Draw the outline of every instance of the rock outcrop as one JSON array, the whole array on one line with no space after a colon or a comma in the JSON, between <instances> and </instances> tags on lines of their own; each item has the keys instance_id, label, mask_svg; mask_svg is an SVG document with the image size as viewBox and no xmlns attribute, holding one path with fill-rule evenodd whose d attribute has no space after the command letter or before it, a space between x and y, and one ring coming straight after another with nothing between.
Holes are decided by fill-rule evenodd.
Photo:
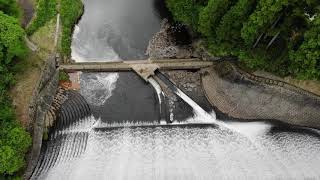
<instances>
[{"instance_id":1,"label":"rock outcrop","mask_svg":"<svg viewBox=\"0 0 320 180\"><path fill-rule=\"evenodd\" d=\"M189 58L193 57L192 54L192 49L189 47L184 47L176 45L171 28L171 26L167 19L164 19L161 24L161 28L159 32L156 33L149 42L149 44L147 48L146 55L148 55L150 59L160 59L179 58Z\"/></svg>"}]
</instances>

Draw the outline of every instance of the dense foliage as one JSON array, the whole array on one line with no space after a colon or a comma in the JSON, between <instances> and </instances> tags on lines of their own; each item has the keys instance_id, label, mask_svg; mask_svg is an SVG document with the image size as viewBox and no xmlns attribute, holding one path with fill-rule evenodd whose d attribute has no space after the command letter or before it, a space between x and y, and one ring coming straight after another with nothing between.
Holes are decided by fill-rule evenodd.
<instances>
[{"instance_id":1,"label":"dense foliage","mask_svg":"<svg viewBox=\"0 0 320 180\"><path fill-rule=\"evenodd\" d=\"M197 2L194 0L177 1L175 0L167 0L167 5L169 9L170 9L174 16L175 17L179 17L178 20L182 21L187 25L188 25L193 28L196 28L198 23L198 16L200 11L203 6L202 7L201 3Z\"/></svg>"},{"instance_id":2,"label":"dense foliage","mask_svg":"<svg viewBox=\"0 0 320 180\"><path fill-rule=\"evenodd\" d=\"M30 24L27 29L27 34L30 35L37 31L39 28L43 26L53 18L57 14L56 7L56 0L37 0L36 16L35 17Z\"/></svg>"},{"instance_id":3,"label":"dense foliage","mask_svg":"<svg viewBox=\"0 0 320 180\"><path fill-rule=\"evenodd\" d=\"M0 10L4 13L11 16L18 17L19 13L19 10L17 4L15 0L0 0Z\"/></svg>"},{"instance_id":4,"label":"dense foliage","mask_svg":"<svg viewBox=\"0 0 320 180\"><path fill-rule=\"evenodd\" d=\"M290 60L291 58L292 62L290 65L290 70L299 77L305 79L315 79L320 77L320 16L317 16L313 22L312 20L312 24L310 29L305 33L304 37L304 41L300 47L296 50L291 50L290 53Z\"/></svg>"},{"instance_id":5,"label":"dense foliage","mask_svg":"<svg viewBox=\"0 0 320 180\"><path fill-rule=\"evenodd\" d=\"M248 45L252 45L259 34L264 32L267 28L269 28L274 21L282 10L283 9L288 5L288 0L259 0L258 5L254 12L250 15L249 19L242 25L244 25L241 31L241 35L244 40Z\"/></svg>"},{"instance_id":6,"label":"dense foliage","mask_svg":"<svg viewBox=\"0 0 320 180\"><path fill-rule=\"evenodd\" d=\"M166 0L167 4L175 19L189 26L205 40L208 50L213 54L217 56L237 56L242 64L248 68L265 70L283 76L289 75L303 79L320 79L319 56L320 47L316 44L319 40L319 22L320 1L316 0L201 0Z\"/></svg>"},{"instance_id":7,"label":"dense foliage","mask_svg":"<svg viewBox=\"0 0 320 180\"><path fill-rule=\"evenodd\" d=\"M243 23L247 20L249 16L253 11L257 0L239 0L235 5L231 7L229 11L227 11L221 20L220 24L216 30L216 37L219 42L227 41L231 44L235 44L239 43L239 39L241 39L241 32L238 30L243 27Z\"/></svg>"},{"instance_id":8,"label":"dense foliage","mask_svg":"<svg viewBox=\"0 0 320 180\"><path fill-rule=\"evenodd\" d=\"M216 37L215 36L215 29L219 24L220 21L222 17L226 11L232 3L232 0L209 0L208 4L205 8L204 7L200 13L199 18L199 23L198 30L204 35L210 38Z\"/></svg>"},{"instance_id":9,"label":"dense foliage","mask_svg":"<svg viewBox=\"0 0 320 180\"><path fill-rule=\"evenodd\" d=\"M7 93L8 89L13 85L14 81L12 67L14 64L14 60L18 57L22 57L26 54L26 49L24 43L24 32L18 23L17 19L9 16L0 11L0 75L1 73L0 80L0 177L4 175L10 175L14 173L24 166L24 159L25 153L30 145L31 139L27 132L18 124L16 120L14 111Z\"/></svg>"},{"instance_id":10,"label":"dense foliage","mask_svg":"<svg viewBox=\"0 0 320 180\"><path fill-rule=\"evenodd\" d=\"M81 15L83 11L83 5L81 1L82 0L61 0L60 9L62 26L62 30L61 49L62 53L67 56L70 56L71 52L71 50L72 34L74 25L76 24L78 19Z\"/></svg>"}]
</instances>

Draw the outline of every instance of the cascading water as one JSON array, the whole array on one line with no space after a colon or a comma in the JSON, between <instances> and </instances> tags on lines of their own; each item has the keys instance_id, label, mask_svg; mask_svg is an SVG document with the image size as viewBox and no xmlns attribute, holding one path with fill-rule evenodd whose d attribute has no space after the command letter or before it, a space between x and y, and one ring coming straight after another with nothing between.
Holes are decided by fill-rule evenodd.
<instances>
[{"instance_id":1,"label":"cascading water","mask_svg":"<svg viewBox=\"0 0 320 180\"><path fill-rule=\"evenodd\" d=\"M217 125L219 124L223 124L221 122L217 121L215 112L213 110L211 114L208 113L204 110L195 102L188 96L175 85L174 84L171 80L159 71L156 72L156 77L160 80L171 90L178 96L181 98L188 104L193 108L194 114L194 118L192 118L191 122L194 123L213 123Z\"/></svg>"},{"instance_id":2,"label":"cascading water","mask_svg":"<svg viewBox=\"0 0 320 180\"><path fill-rule=\"evenodd\" d=\"M75 133L67 133L62 136L63 140L57 139L60 143L49 147L50 152L60 152L57 157L51 156L47 159L58 158L54 166L47 165L43 168L50 170L45 173L39 175L37 179L140 179L236 179L283 179L316 179L320 177L320 173L317 168L320 164L320 158L318 154L320 150L319 134L290 132L254 134L254 139L249 140L245 137L231 131L214 127L210 125L195 125L191 126L164 126L113 128L91 130L87 132L87 143L85 147L74 148L76 144L81 144ZM246 131L254 130L257 126L251 126L247 124Z\"/></svg>"},{"instance_id":3,"label":"cascading water","mask_svg":"<svg viewBox=\"0 0 320 180\"><path fill-rule=\"evenodd\" d=\"M33 174L31 179L68 179L72 180L131 179L167 179L286 179L320 179L320 155L320 132L312 129L300 128L289 128L285 126L274 126L262 123L226 123L227 129L213 124L219 124L214 115L208 114L179 89L173 88L176 93L193 107L195 113L195 117L178 124L164 125L160 124L156 115L149 115L159 111L159 107L154 105L154 98L149 91L151 87L147 88L143 81L135 79L133 83L123 78L132 78L134 74L124 76L120 73L82 73L81 78L81 93L92 108L100 107L101 117L87 116L75 120L76 114L63 111L56 129L50 136L48 141L44 145L40 160ZM84 0L85 12L74 32L72 50L73 59L77 61L95 61L99 59L113 60L126 59L139 59L144 58L144 51L152 34L159 30L160 21L159 14L153 7L159 0ZM79 99L73 103L65 106L79 113L88 106L79 105ZM159 97L161 94L158 86L151 80ZM208 123L187 125L187 122L193 122L198 121ZM117 102L106 107L105 105L111 101ZM102 115L111 111L111 117ZM68 120L73 119L71 124ZM133 122L128 120L138 120Z\"/></svg>"},{"instance_id":4,"label":"cascading water","mask_svg":"<svg viewBox=\"0 0 320 180\"><path fill-rule=\"evenodd\" d=\"M148 81L154 88L157 94L158 100L160 111L159 111L161 114L160 120L160 124L165 124L167 123L165 118L166 118L167 114L166 116L166 111L164 107L166 106L165 101L164 103L165 99L164 96L165 98L165 96L160 86L157 82L153 77L149 77L148 80Z\"/></svg>"}]
</instances>

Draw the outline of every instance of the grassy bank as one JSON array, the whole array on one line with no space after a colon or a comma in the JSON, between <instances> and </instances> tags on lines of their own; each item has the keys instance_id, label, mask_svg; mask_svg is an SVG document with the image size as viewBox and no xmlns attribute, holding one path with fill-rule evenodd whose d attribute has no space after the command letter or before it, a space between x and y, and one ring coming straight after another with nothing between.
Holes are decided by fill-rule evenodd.
<instances>
[{"instance_id":1,"label":"grassy bank","mask_svg":"<svg viewBox=\"0 0 320 180\"><path fill-rule=\"evenodd\" d=\"M68 58L71 54L71 47L73 28L76 23L81 16L83 12L83 5L81 0L38 0L37 2L36 15L33 19L29 26L28 26L26 31L29 36L33 35L36 32L42 27L44 26L49 22L53 20L56 16L58 12L60 13L62 29L60 40L59 48L62 55ZM45 34L44 37L48 37Z\"/></svg>"},{"instance_id":2,"label":"grassy bank","mask_svg":"<svg viewBox=\"0 0 320 180\"><path fill-rule=\"evenodd\" d=\"M57 12L57 4L56 0L37 0L36 12L36 16L33 18L26 31L28 35L32 35L34 33L40 28L42 27L53 18L56 16Z\"/></svg>"}]
</instances>

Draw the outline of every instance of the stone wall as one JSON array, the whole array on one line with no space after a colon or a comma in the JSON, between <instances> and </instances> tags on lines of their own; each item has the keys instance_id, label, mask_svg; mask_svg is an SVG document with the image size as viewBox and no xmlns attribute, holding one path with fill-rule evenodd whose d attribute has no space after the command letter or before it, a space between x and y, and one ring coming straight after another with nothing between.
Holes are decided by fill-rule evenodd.
<instances>
[{"instance_id":1,"label":"stone wall","mask_svg":"<svg viewBox=\"0 0 320 180\"><path fill-rule=\"evenodd\" d=\"M33 143L28 157L28 165L24 175L24 179L29 179L35 166L36 166L40 153L42 142L45 117L47 112L50 108L58 88L59 78L59 73L56 67L56 62L55 55L50 55L45 65L40 78L38 84L34 90L32 100L30 104L29 111L30 118L34 124L33 127L33 131L32 135L33 139Z\"/></svg>"},{"instance_id":2,"label":"stone wall","mask_svg":"<svg viewBox=\"0 0 320 180\"><path fill-rule=\"evenodd\" d=\"M204 89L208 98L212 105L216 107L224 113L232 117L243 119L276 119L291 124L311 127L320 128L320 97L284 82L274 79L257 76L245 72L230 63L219 63L214 67L208 68L203 71L202 80Z\"/></svg>"}]
</instances>

